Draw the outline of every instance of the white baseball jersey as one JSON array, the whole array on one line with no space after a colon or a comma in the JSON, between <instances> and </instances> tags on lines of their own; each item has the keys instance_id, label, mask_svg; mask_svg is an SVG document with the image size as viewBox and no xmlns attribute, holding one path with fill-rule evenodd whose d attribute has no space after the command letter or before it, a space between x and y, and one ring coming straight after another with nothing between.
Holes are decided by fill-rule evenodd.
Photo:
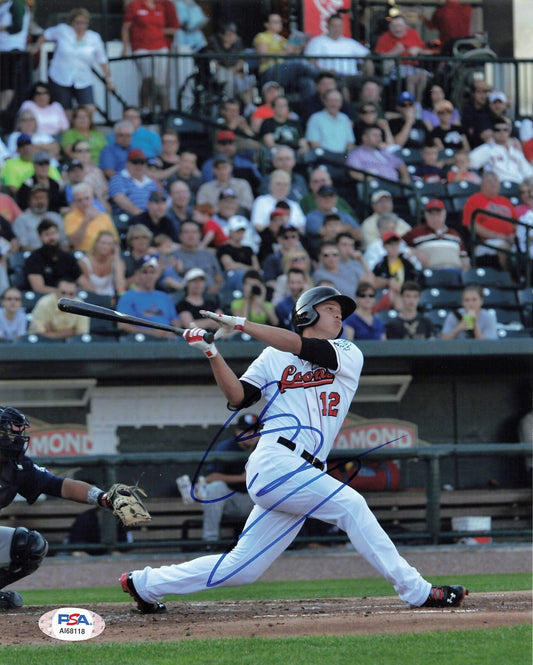
<instances>
[{"instance_id":1,"label":"white baseball jersey","mask_svg":"<svg viewBox=\"0 0 533 665\"><path fill-rule=\"evenodd\" d=\"M264 426L259 446L276 441L279 435L294 442L298 454L304 449L324 461L330 452L332 445L348 411L358 384L363 364L363 354L351 341L340 339L328 340L335 350L338 364L337 370L331 370L301 359L294 354L267 347L240 378L261 390L267 404L261 417Z\"/></svg>"}]
</instances>

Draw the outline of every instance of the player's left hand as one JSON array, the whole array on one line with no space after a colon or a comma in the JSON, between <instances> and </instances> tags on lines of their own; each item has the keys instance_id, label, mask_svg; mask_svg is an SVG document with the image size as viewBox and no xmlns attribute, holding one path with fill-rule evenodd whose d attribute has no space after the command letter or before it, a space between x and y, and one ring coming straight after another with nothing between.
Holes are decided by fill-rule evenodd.
<instances>
[{"instance_id":1,"label":"player's left hand","mask_svg":"<svg viewBox=\"0 0 533 665\"><path fill-rule=\"evenodd\" d=\"M200 310L200 313L206 318L208 318L214 321L220 325L219 330L215 333L214 338L217 340L232 334L236 331L243 331L246 322L246 318L242 317L220 314L205 310Z\"/></svg>"},{"instance_id":2,"label":"player's left hand","mask_svg":"<svg viewBox=\"0 0 533 665\"><path fill-rule=\"evenodd\" d=\"M209 358L213 358L217 355L218 351L214 343L209 343L204 340L204 337L207 333L207 331L201 328L194 328L186 330L183 334L183 337L190 345L200 349Z\"/></svg>"}]
</instances>

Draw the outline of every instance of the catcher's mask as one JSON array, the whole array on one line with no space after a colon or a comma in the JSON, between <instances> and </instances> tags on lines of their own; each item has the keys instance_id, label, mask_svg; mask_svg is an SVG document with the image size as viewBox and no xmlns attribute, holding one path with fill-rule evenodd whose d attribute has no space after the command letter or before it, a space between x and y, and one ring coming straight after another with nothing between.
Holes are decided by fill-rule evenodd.
<instances>
[{"instance_id":1,"label":"catcher's mask","mask_svg":"<svg viewBox=\"0 0 533 665\"><path fill-rule=\"evenodd\" d=\"M21 460L25 453L29 443L30 437L25 434L26 429L30 427L30 423L24 414L15 408L0 406L0 452L3 458L17 461Z\"/></svg>"},{"instance_id":2,"label":"catcher's mask","mask_svg":"<svg viewBox=\"0 0 533 665\"><path fill-rule=\"evenodd\" d=\"M340 293L339 291L332 287L324 286L319 286L310 289L301 294L296 302L292 312L292 323L295 330L298 334L302 335L304 328L314 325L319 320L319 315L315 308L315 306L328 300L334 300L340 304L342 312L342 320L346 319L355 309L356 305L353 299Z\"/></svg>"}]
</instances>

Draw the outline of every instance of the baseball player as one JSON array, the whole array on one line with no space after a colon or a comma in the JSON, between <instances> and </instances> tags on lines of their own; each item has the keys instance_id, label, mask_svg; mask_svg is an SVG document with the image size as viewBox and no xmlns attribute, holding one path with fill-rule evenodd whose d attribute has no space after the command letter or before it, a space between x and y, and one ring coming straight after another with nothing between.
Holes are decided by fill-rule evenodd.
<instances>
[{"instance_id":1,"label":"baseball player","mask_svg":"<svg viewBox=\"0 0 533 665\"><path fill-rule=\"evenodd\" d=\"M0 406L0 509L12 503L17 493L26 499L29 504L33 504L41 494L69 499L76 502L92 504L107 508L106 493L102 490L85 482L57 476L43 468L35 465L29 457L25 455L30 438L25 431L31 426L25 415L15 408ZM44 537L37 531L20 526L15 528L0 526L0 589L34 572L40 565L48 550L48 544ZM23 606L23 598L17 591L0 591L0 610L8 610Z\"/></svg>"},{"instance_id":2,"label":"baseball player","mask_svg":"<svg viewBox=\"0 0 533 665\"><path fill-rule=\"evenodd\" d=\"M198 328L186 331L184 338L208 357L214 377L232 409L248 408L262 397L267 402L261 414L263 425L260 440L248 460L246 474L248 491L255 505L234 548L225 554L204 556L184 563L123 573L120 579L121 587L134 598L141 613L163 613L167 607L161 602L164 594L186 594L217 586L241 585L255 581L292 542L308 517L316 518L344 530L357 551L394 586L401 599L413 606L448 607L459 606L468 592L463 586L433 586L403 559L358 492L327 474L326 461L334 440L344 420L358 385L363 363L362 353L354 343L340 338L343 320L355 310L355 302L332 287L320 286L305 291L297 300L292 315L295 332L250 322L243 318L204 312L204 316L220 323L215 339L241 330L268 346L239 379L225 362L215 345L204 340L205 331Z\"/></svg>"}]
</instances>

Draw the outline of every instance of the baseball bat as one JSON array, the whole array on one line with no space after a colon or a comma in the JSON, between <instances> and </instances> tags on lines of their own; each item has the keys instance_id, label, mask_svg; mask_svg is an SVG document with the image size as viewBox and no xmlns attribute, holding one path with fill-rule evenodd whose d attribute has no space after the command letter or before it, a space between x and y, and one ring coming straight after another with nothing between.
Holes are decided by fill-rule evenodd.
<instances>
[{"instance_id":1,"label":"baseball bat","mask_svg":"<svg viewBox=\"0 0 533 665\"><path fill-rule=\"evenodd\" d=\"M112 309L94 304L67 298L60 298L58 301L58 308L62 311L88 317L141 326L149 328L167 331L182 336L186 329L176 327L121 313ZM211 344L214 339L214 333L208 332L203 338L206 343Z\"/></svg>"}]
</instances>

